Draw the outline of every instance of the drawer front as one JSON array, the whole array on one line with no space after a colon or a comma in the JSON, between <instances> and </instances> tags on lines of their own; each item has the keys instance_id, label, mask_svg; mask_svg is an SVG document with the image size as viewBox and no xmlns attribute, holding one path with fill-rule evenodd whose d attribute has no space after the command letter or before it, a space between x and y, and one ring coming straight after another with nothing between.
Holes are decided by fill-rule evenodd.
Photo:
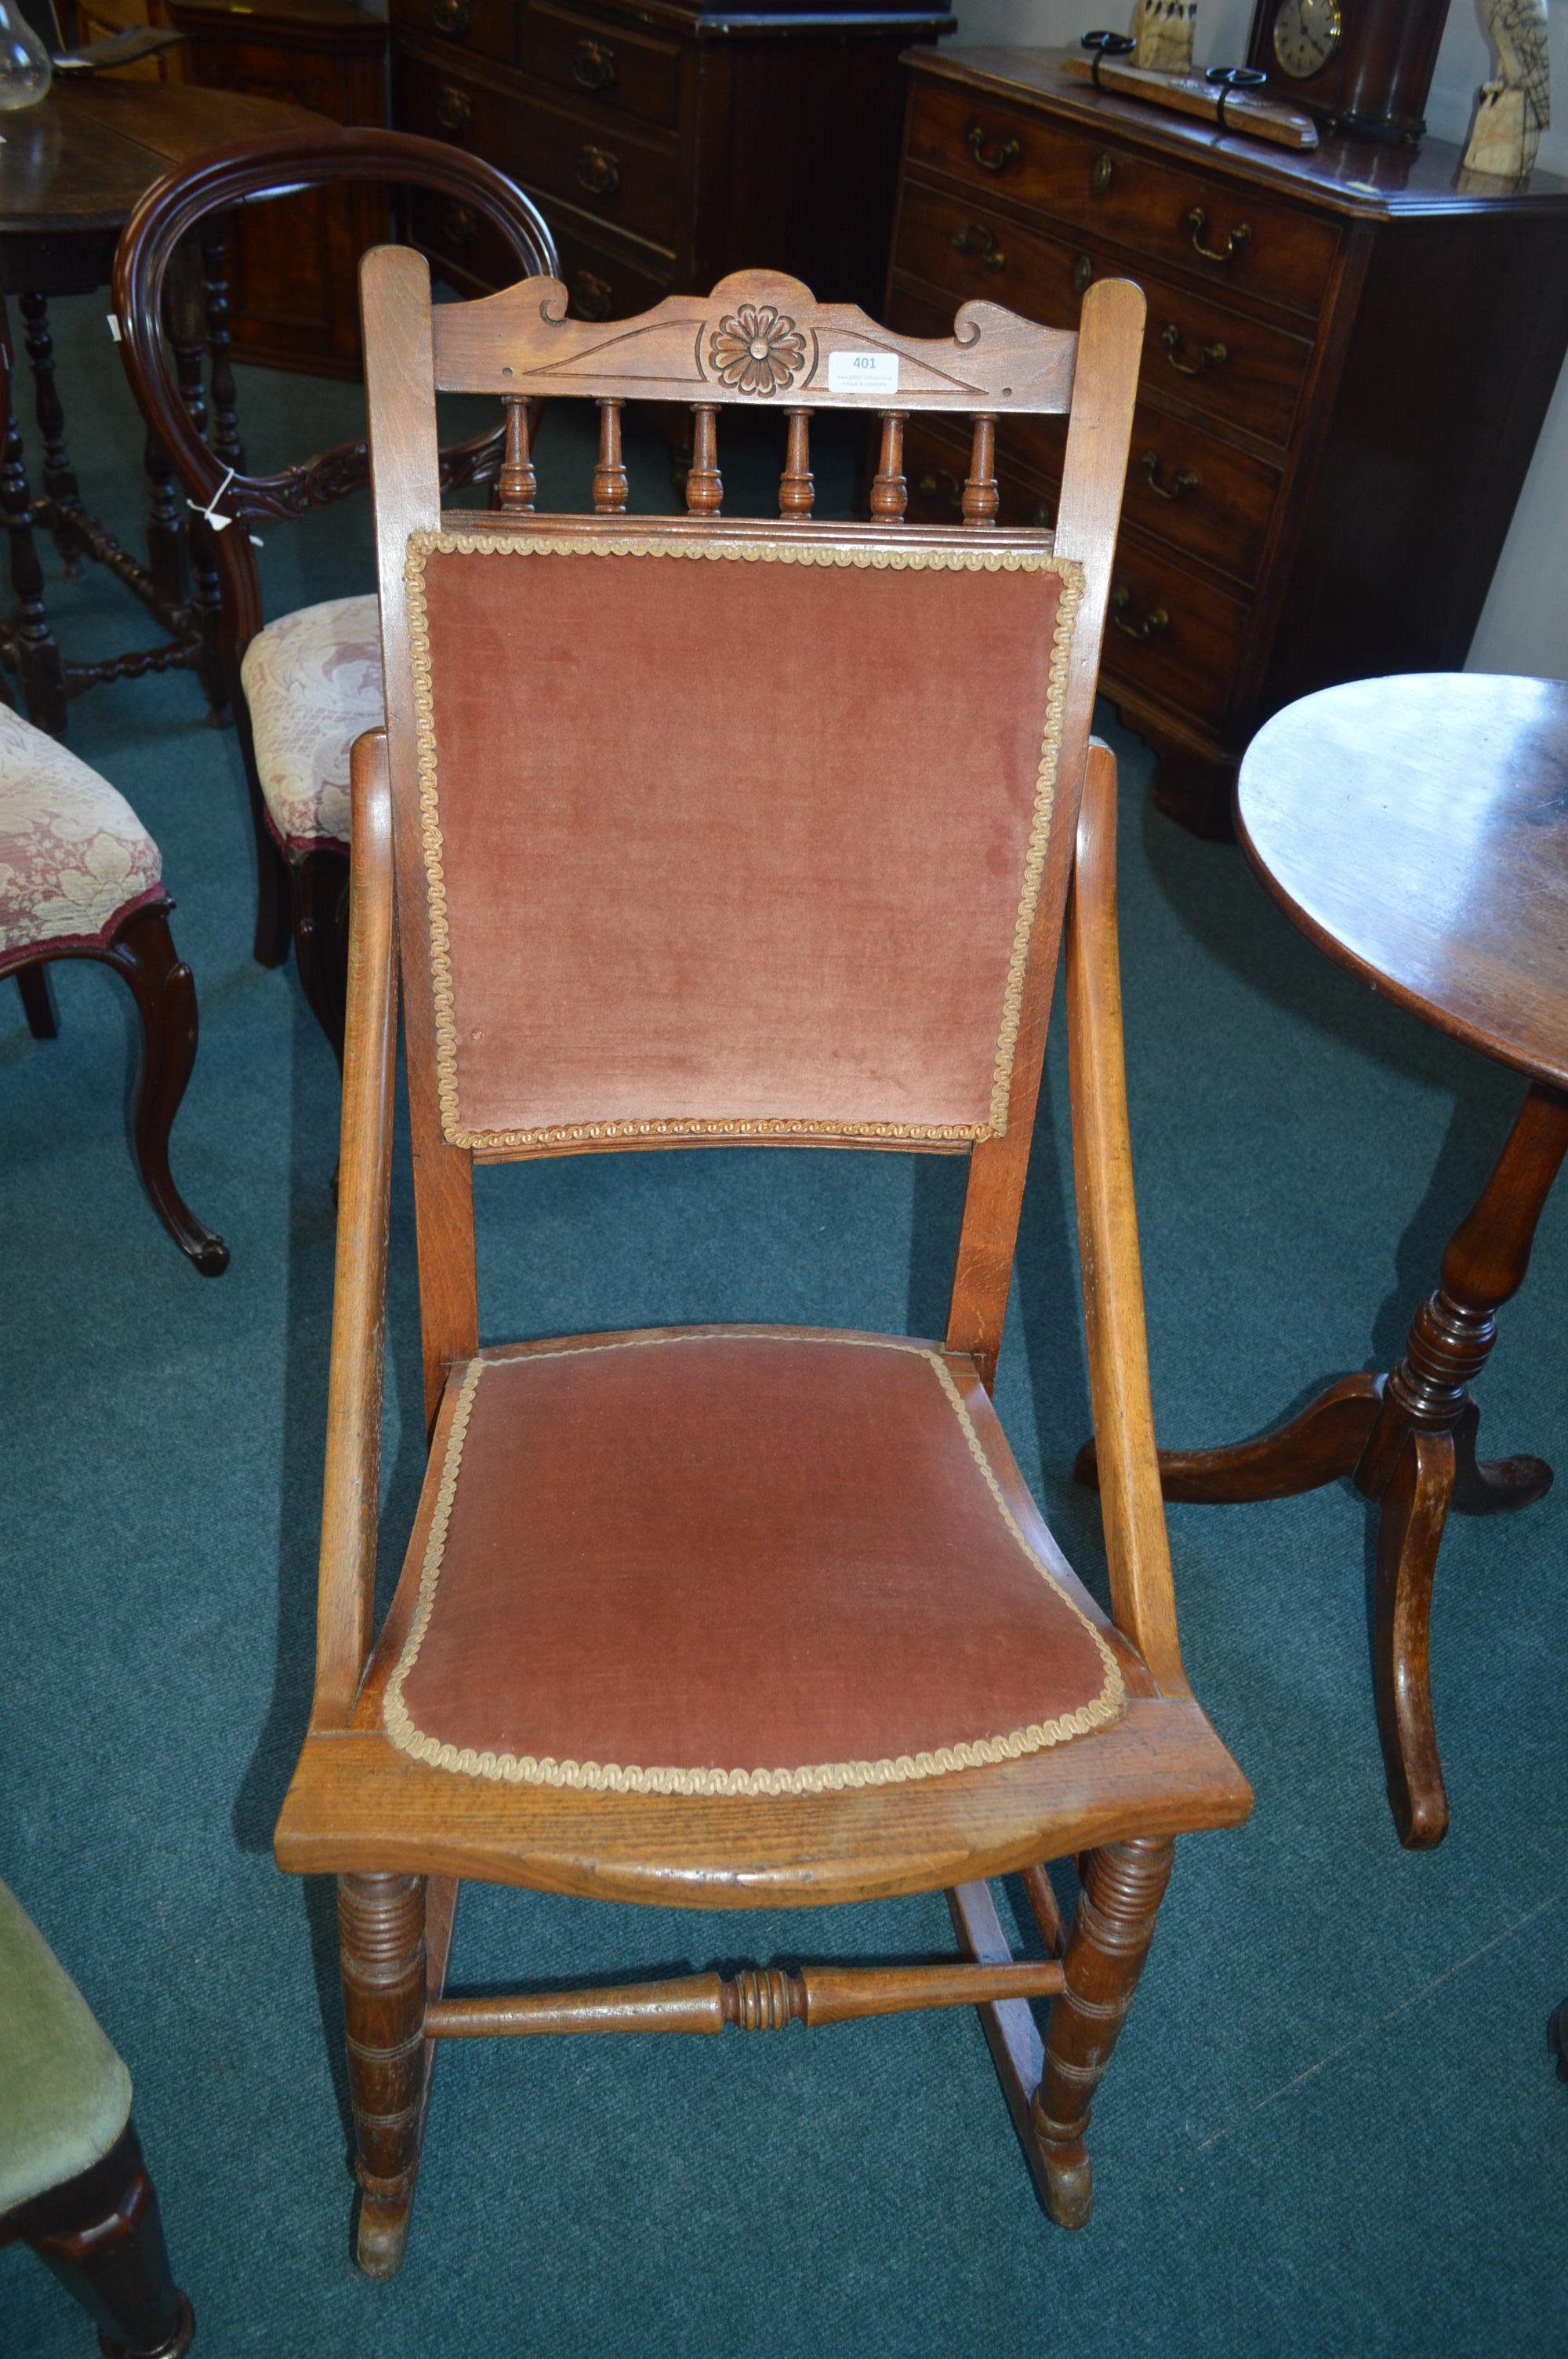
<instances>
[{"instance_id":1,"label":"drawer front","mask_svg":"<svg viewBox=\"0 0 1568 2359\"><path fill-rule=\"evenodd\" d=\"M1313 347L1309 342L1143 272L1141 276L1150 309L1141 375L1144 390L1181 399L1224 423L1282 446L1290 440ZM1077 327L1083 292L1095 277L1116 274L1118 267L1098 247L1030 230L985 207L956 202L950 193L906 181L894 255L894 267L950 293L958 301L983 296L1052 327ZM921 332L951 333L951 317Z\"/></svg>"},{"instance_id":2,"label":"drawer front","mask_svg":"<svg viewBox=\"0 0 1568 2359\"><path fill-rule=\"evenodd\" d=\"M593 321L630 318L652 308L672 290L672 278L654 273L642 263L631 260L610 243L593 235L594 225L557 209L551 218L561 261L561 275L568 288L573 315Z\"/></svg>"},{"instance_id":3,"label":"drawer front","mask_svg":"<svg viewBox=\"0 0 1568 2359\"><path fill-rule=\"evenodd\" d=\"M609 224L665 246L673 245L678 214L678 159L626 136L622 125L582 119L542 103L498 92L466 66L460 71L409 48L399 54L395 113L398 126L449 139L490 161L547 200L560 198Z\"/></svg>"},{"instance_id":4,"label":"drawer front","mask_svg":"<svg viewBox=\"0 0 1568 2359\"><path fill-rule=\"evenodd\" d=\"M391 19L393 26L438 46L449 45L455 58L464 52L510 64L514 60L515 12L512 0L391 0Z\"/></svg>"},{"instance_id":5,"label":"drawer front","mask_svg":"<svg viewBox=\"0 0 1568 2359\"><path fill-rule=\"evenodd\" d=\"M1103 644L1102 668L1108 690L1119 680L1195 721L1216 725L1226 713L1248 622L1245 604L1184 572L1178 554L1148 548L1122 533L1112 570L1112 606ZM912 518L950 524L959 513L967 455L965 442L923 419L908 428L904 451ZM1003 453L1000 472L1001 522L1049 527L1054 521L1058 485L1053 475L1033 483L1009 465Z\"/></svg>"},{"instance_id":6,"label":"drawer front","mask_svg":"<svg viewBox=\"0 0 1568 2359\"><path fill-rule=\"evenodd\" d=\"M1139 153L987 96L934 82L922 83L914 100L908 149L910 161L951 176L973 188L1042 208L1072 231L1094 232L1161 261L1204 274L1228 290L1260 296L1316 316L1339 240L1332 224L1227 182L1152 160Z\"/></svg>"},{"instance_id":7,"label":"drawer front","mask_svg":"<svg viewBox=\"0 0 1568 2359\"><path fill-rule=\"evenodd\" d=\"M908 520L918 524L950 525L963 523L962 496L968 459L962 444L921 426L906 431L904 462L908 497ZM1056 508L1055 491L1043 484L1030 485L1019 474L1004 470L999 475L999 522L1004 526L1051 529L1054 526Z\"/></svg>"},{"instance_id":8,"label":"drawer front","mask_svg":"<svg viewBox=\"0 0 1568 2359\"><path fill-rule=\"evenodd\" d=\"M1205 560L1249 584L1256 580L1281 481L1280 470L1230 446L1191 421L1171 416L1143 399L1137 405L1123 508L1125 519L1184 552ZM1060 483L1067 422L1062 418L1004 419L998 429L999 465L1015 461L1049 484ZM912 333L934 336L950 333L951 319L939 302L900 291L894 324Z\"/></svg>"},{"instance_id":9,"label":"drawer front","mask_svg":"<svg viewBox=\"0 0 1568 2359\"><path fill-rule=\"evenodd\" d=\"M525 70L604 111L607 116L624 114L672 128L678 121L680 49L676 45L548 5L548 0L534 0L520 17L521 63Z\"/></svg>"},{"instance_id":10,"label":"drawer front","mask_svg":"<svg viewBox=\"0 0 1568 2359\"><path fill-rule=\"evenodd\" d=\"M557 206L549 215L572 315L592 321L630 317L651 308L670 292L670 282L592 236L594 225ZM415 242L459 277L492 288L514 283L517 266L504 242L467 207L428 192L416 190L412 201Z\"/></svg>"},{"instance_id":11,"label":"drawer front","mask_svg":"<svg viewBox=\"0 0 1568 2359\"><path fill-rule=\"evenodd\" d=\"M1240 656L1248 616L1243 604L1184 572L1177 557L1142 549L1123 533L1112 569L1111 603L1103 647L1102 669L1108 681L1121 680L1198 720L1217 724L1224 716Z\"/></svg>"}]
</instances>

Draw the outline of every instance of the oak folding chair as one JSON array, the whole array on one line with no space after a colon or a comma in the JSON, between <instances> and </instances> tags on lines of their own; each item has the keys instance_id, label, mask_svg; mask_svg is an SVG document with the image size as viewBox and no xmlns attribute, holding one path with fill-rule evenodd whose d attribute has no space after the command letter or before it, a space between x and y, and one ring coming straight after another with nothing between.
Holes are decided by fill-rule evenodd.
<instances>
[{"instance_id":1,"label":"oak folding chair","mask_svg":"<svg viewBox=\"0 0 1568 2359\"><path fill-rule=\"evenodd\" d=\"M1076 337L971 301L947 340L909 340L763 271L608 325L573 321L553 279L433 310L423 261L382 248L362 273L387 717L354 747L352 904L340 1233L314 1707L275 1844L283 1869L337 1875L363 2269L390 2276L402 2260L436 2046L451 2038L816 2026L925 2006L977 2006L1026 2153L1051 2213L1070 2227L1089 2217L1088 2111L1149 1948L1177 1832L1239 1823L1251 1797L1184 1679L1154 1454L1126 1120L1115 929L1112 758L1088 734L1145 309L1129 283L1092 288ZM480 1348L471 1180L474 1164L711 1144L863 1147L967 1157L967 1190L946 1337L695 1326ZM754 1909L946 1890L962 1953L945 1965L760 1967L594 1991L449 1997L443 1985L460 1877L624 1902ZM1076 1190L1113 1616L1076 1582L1021 1479L991 1404L1057 952L1065 921ZM399 991L412 1119L429 1465L400 1584L379 1635L373 1629L389 1165ZM434 396L457 388L502 397L508 435L495 516L440 514ZM524 405L544 395L595 399L601 423L592 518L535 515ZM995 428L1012 412L1068 414L1057 535L996 528ZM686 517L629 518L621 411L630 397L690 403L696 421ZM903 424L929 408L975 416L964 527L903 524ZM882 413L870 525L813 522L808 421L819 407ZM785 413L779 521L724 520L717 416L746 405ZM1022 1870L1047 1955L1012 1959L986 1879ZM1044 1863L1076 1855L1083 1897L1064 1929ZM1043 2043L1028 2002L1052 2000Z\"/></svg>"}]
</instances>

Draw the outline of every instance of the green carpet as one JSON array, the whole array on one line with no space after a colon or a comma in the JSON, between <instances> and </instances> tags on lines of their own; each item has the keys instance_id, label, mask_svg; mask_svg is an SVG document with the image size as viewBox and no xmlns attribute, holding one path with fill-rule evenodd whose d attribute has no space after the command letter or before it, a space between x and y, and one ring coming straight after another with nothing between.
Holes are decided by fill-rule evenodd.
<instances>
[{"instance_id":1,"label":"green carpet","mask_svg":"<svg viewBox=\"0 0 1568 2359\"><path fill-rule=\"evenodd\" d=\"M157 837L201 1003L201 1054L175 1139L176 1175L234 1256L222 1280L198 1279L146 1211L123 1140L128 1003L104 972L58 969L61 1038L32 1042L14 988L0 990L0 1190L7 1366L0 1869L53 1942L129 2063L175 2261L211 2359L992 2359L1046 2351L1344 2359L1563 2351L1568 2100L1545 2055L1545 2019L1568 1989L1568 1760L1562 1699L1563 1491L1516 1519L1455 1522L1444 1545L1434 1623L1433 1684L1454 1826L1435 1855L1402 1854L1385 1810L1367 1657L1365 1513L1346 1488L1275 1506L1172 1514L1185 1654L1196 1690L1257 1790L1247 1830L1184 1843L1151 1964L1095 2115L1096 2219L1075 2238L1044 2221L970 2013L751 2040L474 2043L442 2059L406 2270L382 2288L353 2273L330 1892L277 1875L268 1840L307 1715L333 1246L336 1072L293 978L251 962L252 866L233 736L208 730L194 681L183 676L92 692L72 710L71 745L126 791ZM1384 1006L1330 967L1275 913L1235 851L1200 846L1148 810L1146 751L1121 735L1126 1011L1157 1411L1163 1439L1194 1445L1254 1431L1333 1372L1386 1362L1509 1121L1518 1085ZM958 1168L876 1155L730 1152L588 1159L480 1175L485 1338L692 1320L801 1321L940 1332ZM951 1942L940 1897L809 1919L667 1916L468 1887L454 1956L459 1986L802 1956L942 1954ZM1087 1418L1057 1026L997 1401L1022 1466L1085 1577L1104 1593L1096 1505L1068 1480ZM1558 1202L1482 1389L1489 1449L1561 1451L1568 1423L1568 1231ZM96 300L57 306L63 389L92 500L133 536L140 438ZM371 582L364 501L265 537L269 612ZM393 1250L387 1512L404 1528L420 1471L411 1231L401 1159ZM356 417L356 390L245 373L243 414L255 457L302 455ZM86 2353L92 2334L40 2266L17 2247L0 2253L0 2349L38 2359ZM102 579L59 595L71 647L124 645L140 622ZM540 455L546 500L581 505L589 445L557 419Z\"/></svg>"}]
</instances>

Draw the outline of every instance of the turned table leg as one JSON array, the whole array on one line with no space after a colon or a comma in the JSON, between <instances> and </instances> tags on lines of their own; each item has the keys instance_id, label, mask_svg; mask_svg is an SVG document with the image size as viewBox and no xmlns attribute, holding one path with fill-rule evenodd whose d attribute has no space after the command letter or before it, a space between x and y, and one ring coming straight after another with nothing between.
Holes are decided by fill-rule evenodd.
<instances>
[{"instance_id":1,"label":"turned table leg","mask_svg":"<svg viewBox=\"0 0 1568 2359\"><path fill-rule=\"evenodd\" d=\"M1358 1375L1339 1379L1294 1419L1253 1440L1217 1451L1160 1452L1162 1488L1170 1500L1224 1505L1293 1495L1347 1476L1379 1510L1373 1665L1390 1801L1401 1843L1429 1848L1445 1832L1448 1813L1432 1717L1427 1654L1431 1592L1438 1550L1448 1513L1487 1514L1525 1506L1541 1496L1552 1482L1551 1467L1532 1456L1479 1462L1475 1448L1479 1412L1468 1391L1495 1346L1498 1309L1518 1291L1526 1275L1538 1222L1568 1147L1568 1095L1540 1083L1531 1086L1486 1188L1444 1249L1438 1287L1416 1313L1400 1364L1386 1377ZM1076 1471L1081 1482L1098 1483L1093 1443L1081 1451Z\"/></svg>"},{"instance_id":2,"label":"turned table leg","mask_svg":"<svg viewBox=\"0 0 1568 2359\"><path fill-rule=\"evenodd\" d=\"M43 597L44 578L36 546L31 495L26 472L22 438L15 411L13 347L4 305L0 303L0 370L4 378L3 448L0 451L0 507L10 543L10 569L15 599L14 617L4 632L5 653L17 673L28 720L58 738L64 739L67 721L67 699L62 659L49 625Z\"/></svg>"},{"instance_id":3,"label":"turned table leg","mask_svg":"<svg viewBox=\"0 0 1568 2359\"><path fill-rule=\"evenodd\" d=\"M1375 1604L1375 1676L1390 1803L1401 1840L1408 1847L1429 1848L1446 1832L1448 1812L1432 1716L1427 1658L1430 1597L1438 1550L1449 1510L1484 1513L1529 1505L1550 1486L1552 1473L1543 1462L1529 1458L1479 1464L1474 1452L1477 1411L1468 1394L1496 1343L1498 1309L1518 1291L1526 1276L1538 1222L1568 1147L1568 1097L1538 1084L1531 1087L1482 1195L1444 1248L1438 1288L1415 1313L1402 1358L1387 1380L1379 1418L1354 1473L1357 1489L1380 1506Z\"/></svg>"},{"instance_id":4,"label":"turned table leg","mask_svg":"<svg viewBox=\"0 0 1568 2359\"><path fill-rule=\"evenodd\" d=\"M80 539L71 524L82 508L81 492L65 441L65 417L58 388L47 297L36 292L22 294L17 300L24 323L25 344L35 384L35 415L44 451L42 477L45 495L44 512L57 546L65 581L81 578Z\"/></svg>"}]
</instances>

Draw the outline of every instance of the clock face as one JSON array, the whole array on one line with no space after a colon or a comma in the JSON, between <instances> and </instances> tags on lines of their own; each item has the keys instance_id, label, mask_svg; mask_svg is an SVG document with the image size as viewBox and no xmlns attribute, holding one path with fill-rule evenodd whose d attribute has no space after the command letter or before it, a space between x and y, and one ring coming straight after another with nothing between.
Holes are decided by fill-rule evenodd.
<instances>
[{"instance_id":1,"label":"clock face","mask_svg":"<svg viewBox=\"0 0 1568 2359\"><path fill-rule=\"evenodd\" d=\"M1288 76L1303 81L1320 72L1335 53L1342 36L1341 10L1336 0L1282 0L1273 23L1273 49L1280 66Z\"/></svg>"}]
</instances>

